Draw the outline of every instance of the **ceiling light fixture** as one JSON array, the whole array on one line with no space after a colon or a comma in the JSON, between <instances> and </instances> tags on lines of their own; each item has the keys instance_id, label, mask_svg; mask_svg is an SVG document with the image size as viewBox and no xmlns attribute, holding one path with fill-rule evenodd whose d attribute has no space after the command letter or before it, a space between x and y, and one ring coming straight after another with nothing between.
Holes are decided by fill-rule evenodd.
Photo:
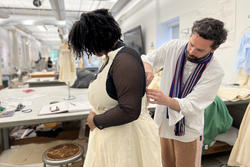
<instances>
[{"instance_id":1,"label":"ceiling light fixture","mask_svg":"<svg viewBox=\"0 0 250 167\"><path fill-rule=\"evenodd\" d=\"M42 3L41 0L33 0L33 5L36 7L40 7Z\"/></svg>"},{"instance_id":2,"label":"ceiling light fixture","mask_svg":"<svg viewBox=\"0 0 250 167\"><path fill-rule=\"evenodd\" d=\"M36 26L39 31L42 32L46 32L47 31L44 26L40 25Z\"/></svg>"}]
</instances>

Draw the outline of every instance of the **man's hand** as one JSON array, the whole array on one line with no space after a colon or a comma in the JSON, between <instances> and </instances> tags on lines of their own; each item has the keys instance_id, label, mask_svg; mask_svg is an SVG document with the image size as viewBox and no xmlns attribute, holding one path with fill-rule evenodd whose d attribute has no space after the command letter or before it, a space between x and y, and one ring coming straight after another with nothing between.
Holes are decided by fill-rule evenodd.
<instances>
[{"instance_id":1,"label":"man's hand","mask_svg":"<svg viewBox=\"0 0 250 167\"><path fill-rule=\"evenodd\" d=\"M91 111L89 114L87 119L88 125L91 131L93 131L96 127L94 123L93 119L96 114L95 112Z\"/></svg>"},{"instance_id":2,"label":"man's hand","mask_svg":"<svg viewBox=\"0 0 250 167\"><path fill-rule=\"evenodd\" d=\"M149 63L144 62L145 73L146 77L146 87L151 83L154 77L153 69L152 69L151 65L147 64Z\"/></svg>"},{"instance_id":3,"label":"man's hand","mask_svg":"<svg viewBox=\"0 0 250 167\"><path fill-rule=\"evenodd\" d=\"M163 105L167 106L168 97L163 94L161 90L152 89L148 89L147 88L146 93L149 103Z\"/></svg>"},{"instance_id":4,"label":"man's hand","mask_svg":"<svg viewBox=\"0 0 250 167\"><path fill-rule=\"evenodd\" d=\"M147 88L146 93L149 103L163 105L167 106L174 110L178 112L181 110L179 103L177 100L168 96L164 95L162 91L160 90L152 89L148 89Z\"/></svg>"}]
</instances>

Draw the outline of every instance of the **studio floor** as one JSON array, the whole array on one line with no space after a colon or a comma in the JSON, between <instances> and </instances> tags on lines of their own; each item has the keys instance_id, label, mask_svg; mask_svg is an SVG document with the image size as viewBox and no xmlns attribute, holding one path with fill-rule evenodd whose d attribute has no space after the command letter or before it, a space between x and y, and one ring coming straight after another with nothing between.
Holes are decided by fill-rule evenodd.
<instances>
[{"instance_id":1,"label":"studio floor","mask_svg":"<svg viewBox=\"0 0 250 167\"><path fill-rule=\"evenodd\" d=\"M0 167L42 167L42 159L41 161L42 154L46 149L52 147L50 146L56 145L61 143L70 142L67 140L60 141L59 139L59 141L55 141L41 144L32 144L20 145L22 146L17 145L8 150L5 151L0 154ZM229 167L227 166L226 166L228 159L230 155L230 152L221 152L223 153L219 153L207 155L203 155L202 158L202 167ZM86 150L87 146L87 138L85 137L84 139L80 140L74 140L73 142L79 143L79 144L83 145ZM73 167L82 167L82 163L77 163L73 165L70 166Z\"/></svg>"},{"instance_id":2,"label":"studio floor","mask_svg":"<svg viewBox=\"0 0 250 167\"><path fill-rule=\"evenodd\" d=\"M223 153L219 153L208 155L203 155L202 158L202 167L231 167L233 166L228 166L226 165L230 155L230 152L221 152Z\"/></svg>"}]
</instances>

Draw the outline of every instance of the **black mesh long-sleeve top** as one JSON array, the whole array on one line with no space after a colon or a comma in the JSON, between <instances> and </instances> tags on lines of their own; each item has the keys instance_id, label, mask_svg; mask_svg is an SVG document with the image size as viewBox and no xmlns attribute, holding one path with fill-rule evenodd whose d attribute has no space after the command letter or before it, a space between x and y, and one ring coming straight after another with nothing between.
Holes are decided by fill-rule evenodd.
<instances>
[{"instance_id":1,"label":"black mesh long-sleeve top","mask_svg":"<svg viewBox=\"0 0 250 167\"><path fill-rule=\"evenodd\" d=\"M96 115L94 117L94 122L96 126L100 129L106 128L112 126L116 126L124 124L131 122L135 120L139 117L141 110L141 104L142 98L145 93L146 84L144 67L141 59L139 54L134 50L127 47L123 47L117 54L109 70L106 82L106 90L109 96L113 99L118 101L118 105L102 114Z\"/></svg>"}]
</instances>

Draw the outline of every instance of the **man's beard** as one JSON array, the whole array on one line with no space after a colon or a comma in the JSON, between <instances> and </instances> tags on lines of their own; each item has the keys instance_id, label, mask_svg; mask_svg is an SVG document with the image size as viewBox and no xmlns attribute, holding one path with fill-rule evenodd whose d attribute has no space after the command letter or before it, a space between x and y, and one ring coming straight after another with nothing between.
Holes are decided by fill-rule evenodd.
<instances>
[{"instance_id":1,"label":"man's beard","mask_svg":"<svg viewBox=\"0 0 250 167\"><path fill-rule=\"evenodd\" d=\"M196 61L200 59L200 58L195 57L194 55L190 55L188 51L187 50L185 54L187 59L187 60L192 61L190 62L195 61Z\"/></svg>"},{"instance_id":2,"label":"man's beard","mask_svg":"<svg viewBox=\"0 0 250 167\"><path fill-rule=\"evenodd\" d=\"M186 51L185 55L188 61L195 63L197 63L201 60L205 59L209 56L210 56L211 53L210 52L206 55L200 58L195 57L194 55L190 55L188 51L186 49Z\"/></svg>"}]
</instances>

